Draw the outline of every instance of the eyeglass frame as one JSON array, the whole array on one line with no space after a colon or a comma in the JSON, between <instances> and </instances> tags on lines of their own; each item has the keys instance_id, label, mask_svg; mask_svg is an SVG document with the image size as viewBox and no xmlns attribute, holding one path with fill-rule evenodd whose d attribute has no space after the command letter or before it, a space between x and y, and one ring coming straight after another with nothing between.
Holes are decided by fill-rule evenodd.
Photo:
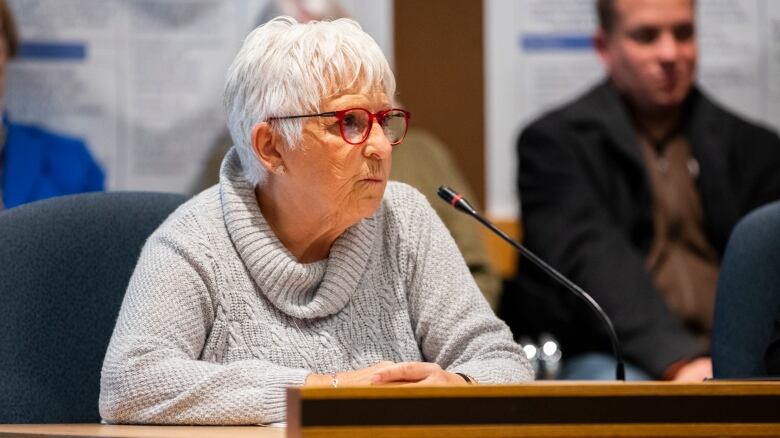
<instances>
[{"instance_id":1,"label":"eyeglass frame","mask_svg":"<svg viewBox=\"0 0 780 438\"><path fill-rule=\"evenodd\" d=\"M369 137L375 120L381 128L383 126L379 121L381 117L393 111L398 111L404 114L405 124L405 128L403 133L397 142L390 142L390 146L395 146L401 143L404 139L408 131L409 123L411 116L411 112L398 108L392 108L374 113L365 108L359 107L344 109L345 110L332 111L314 114L271 117L267 121L315 117L336 117L338 122L341 136L344 141L353 146L358 146L365 142ZM360 141L355 143L348 140L345 134L343 120L346 113L356 110L362 110L369 114L369 121L368 126Z\"/></svg>"}]
</instances>

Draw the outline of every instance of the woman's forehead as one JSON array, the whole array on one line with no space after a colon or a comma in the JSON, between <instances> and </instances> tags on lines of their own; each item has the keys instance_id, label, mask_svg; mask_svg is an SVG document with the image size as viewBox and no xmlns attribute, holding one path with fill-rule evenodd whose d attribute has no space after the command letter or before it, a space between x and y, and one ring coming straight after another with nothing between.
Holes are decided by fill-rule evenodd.
<instances>
[{"instance_id":1,"label":"woman's forehead","mask_svg":"<svg viewBox=\"0 0 780 438\"><path fill-rule=\"evenodd\" d=\"M356 88L341 90L337 93L323 99L320 106L324 109L335 106L348 105L386 105L390 103L390 100L385 92L383 87L379 86L374 86L361 89Z\"/></svg>"}]
</instances>

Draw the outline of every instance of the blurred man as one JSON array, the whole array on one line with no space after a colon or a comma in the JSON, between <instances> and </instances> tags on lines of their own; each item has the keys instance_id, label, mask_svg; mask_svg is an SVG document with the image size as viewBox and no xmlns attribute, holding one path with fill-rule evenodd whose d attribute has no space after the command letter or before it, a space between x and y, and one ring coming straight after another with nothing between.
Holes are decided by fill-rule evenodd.
<instances>
[{"instance_id":1,"label":"blurred man","mask_svg":"<svg viewBox=\"0 0 780 438\"><path fill-rule=\"evenodd\" d=\"M609 78L570 104L541 117L522 132L517 144L520 160L519 184L527 245L593 295L612 318L634 377L698 381L712 375L708 344L719 263L731 229L740 217L759 206L780 197L780 140L776 134L740 118L714 103L695 84L697 49L694 0L598 0L597 5L600 24L593 41ZM598 323L561 291L551 294L543 289L552 283L522 261L517 282L524 292L508 298L504 312L512 320L531 309L537 327L515 327L515 330L552 330L562 342L566 355L562 378L610 378L614 373L606 339L597 335ZM540 306L549 311L540 315Z\"/></svg>"}]
</instances>

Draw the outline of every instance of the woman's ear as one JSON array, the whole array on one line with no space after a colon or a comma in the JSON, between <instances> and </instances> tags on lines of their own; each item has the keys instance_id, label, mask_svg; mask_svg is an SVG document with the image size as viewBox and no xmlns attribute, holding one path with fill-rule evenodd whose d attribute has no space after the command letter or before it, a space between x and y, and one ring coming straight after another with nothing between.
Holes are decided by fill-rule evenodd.
<instances>
[{"instance_id":1,"label":"woman's ear","mask_svg":"<svg viewBox=\"0 0 780 438\"><path fill-rule=\"evenodd\" d=\"M253 150L257 158L266 169L271 173L275 172L279 167L284 165L283 159L279 149L281 147L282 141L268 122L263 122L255 125L252 130L251 137Z\"/></svg>"}]
</instances>

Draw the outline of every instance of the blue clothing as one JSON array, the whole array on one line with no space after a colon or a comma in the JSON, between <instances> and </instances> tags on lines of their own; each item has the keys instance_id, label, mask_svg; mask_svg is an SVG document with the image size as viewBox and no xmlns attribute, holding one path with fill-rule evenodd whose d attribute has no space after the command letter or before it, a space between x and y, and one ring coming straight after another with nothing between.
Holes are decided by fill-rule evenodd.
<instances>
[{"instance_id":1,"label":"blue clothing","mask_svg":"<svg viewBox=\"0 0 780 438\"><path fill-rule=\"evenodd\" d=\"M571 357L563 361L561 371L557 379L564 380L602 380L606 381L615 380L616 361L612 355L598 352L590 352ZM653 377L646 372L631 363L625 363L625 376L627 381L642 381L653 380Z\"/></svg>"},{"instance_id":2,"label":"blue clothing","mask_svg":"<svg viewBox=\"0 0 780 438\"><path fill-rule=\"evenodd\" d=\"M99 191L104 190L104 173L90 154L85 144L80 140L55 134L40 128L26 125L11 123L4 117L3 122L6 133L6 141L3 150L0 190L4 207L9 208L34 201L57 196L82 192Z\"/></svg>"}]
</instances>

